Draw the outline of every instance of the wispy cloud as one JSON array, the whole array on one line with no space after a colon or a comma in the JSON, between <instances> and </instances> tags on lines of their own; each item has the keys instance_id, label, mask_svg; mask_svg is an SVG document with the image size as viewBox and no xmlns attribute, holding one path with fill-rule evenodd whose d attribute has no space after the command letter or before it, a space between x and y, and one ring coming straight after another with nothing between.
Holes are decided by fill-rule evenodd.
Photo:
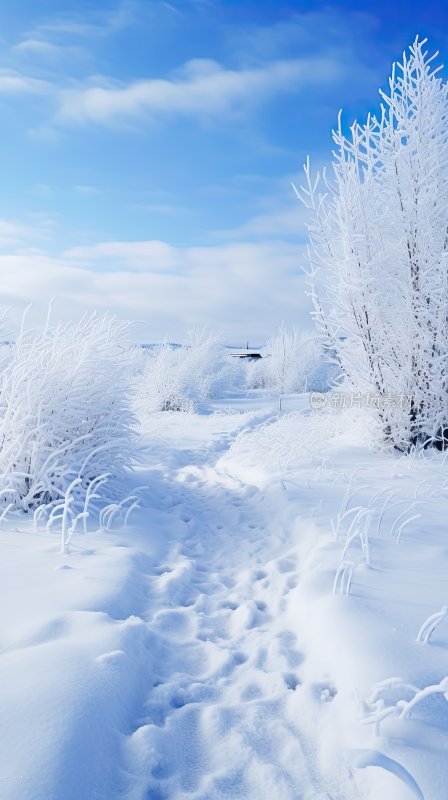
<instances>
[{"instance_id":1,"label":"wispy cloud","mask_svg":"<svg viewBox=\"0 0 448 800\"><path fill-rule=\"evenodd\" d=\"M343 73L343 65L326 58L304 58L272 62L256 68L236 70L225 68L215 61L206 59L192 59L169 78L155 78L136 81L123 85L111 85L110 81L94 84L92 80L85 87L63 90L60 94L60 106L56 118L57 122L67 124L99 123L108 125L120 120L124 121L146 116L154 118L177 115L215 117L259 103L280 92L296 92L320 83L330 84L339 79Z\"/></svg>"},{"instance_id":2,"label":"wispy cloud","mask_svg":"<svg viewBox=\"0 0 448 800\"><path fill-rule=\"evenodd\" d=\"M44 20L33 29L27 33L27 40L45 40L54 35L64 35L74 37L106 36L124 29L135 21L138 10L138 4L132 0L121 0L123 1L109 8L86 10L80 12L55 15Z\"/></svg>"},{"instance_id":3,"label":"wispy cloud","mask_svg":"<svg viewBox=\"0 0 448 800\"><path fill-rule=\"evenodd\" d=\"M306 213L301 205L293 200L289 204L275 210L257 214L251 217L245 222L235 228L219 230L215 232L216 237L232 240L240 240L248 238L275 238L294 237L296 241L305 235L305 225Z\"/></svg>"},{"instance_id":4,"label":"wispy cloud","mask_svg":"<svg viewBox=\"0 0 448 800\"><path fill-rule=\"evenodd\" d=\"M0 70L0 94L14 95L19 94L39 94L48 93L52 88L48 82L16 72Z\"/></svg>"},{"instance_id":5,"label":"wispy cloud","mask_svg":"<svg viewBox=\"0 0 448 800\"><path fill-rule=\"evenodd\" d=\"M64 255L66 259L87 263L94 265L100 262L105 262L115 269L118 267L136 270L154 271L171 269L182 266L182 259L177 249L164 242L154 241L104 242L89 246L71 248Z\"/></svg>"},{"instance_id":6,"label":"wispy cloud","mask_svg":"<svg viewBox=\"0 0 448 800\"><path fill-rule=\"evenodd\" d=\"M3 248L12 248L15 250L19 247L23 246L30 242L32 243L38 240L44 240L48 238L54 221L47 217L39 216L39 220L33 220L31 224L21 221L5 219L0 219L0 243Z\"/></svg>"},{"instance_id":7,"label":"wispy cloud","mask_svg":"<svg viewBox=\"0 0 448 800\"><path fill-rule=\"evenodd\" d=\"M42 38L25 38L12 48L12 53L17 56L21 57L21 61L27 63L46 63L50 64L56 62L66 64L68 60L91 60L91 56L86 48L78 45L59 44Z\"/></svg>"},{"instance_id":8,"label":"wispy cloud","mask_svg":"<svg viewBox=\"0 0 448 800\"><path fill-rule=\"evenodd\" d=\"M246 26L243 30L234 25L220 30L224 42L220 61L209 58L188 59L179 69L154 74L154 67L125 81L118 79L113 68L106 74L94 74L98 65L97 49L92 46L92 39L111 36L142 20L150 35L152 15L158 20L158 15L167 4L152 1L124 0L116 6L49 17L24 34L23 39L11 49L13 66L25 66L25 73L0 73L0 93L47 93L49 100L48 108L43 108L43 118L31 126L31 139L53 141L56 130L76 126L98 125L128 129L181 116L208 123L226 118L248 118L255 109L276 97L309 93L316 87L331 87L348 76L353 84L366 79L366 67L357 64L340 16L329 11L316 14L294 14L288 21L264 26ZM334 34L331 46L325 43L319 32L321 28ZM175 32L174 37L182 34L177 22Z\"/></svg>"}]
</instances>

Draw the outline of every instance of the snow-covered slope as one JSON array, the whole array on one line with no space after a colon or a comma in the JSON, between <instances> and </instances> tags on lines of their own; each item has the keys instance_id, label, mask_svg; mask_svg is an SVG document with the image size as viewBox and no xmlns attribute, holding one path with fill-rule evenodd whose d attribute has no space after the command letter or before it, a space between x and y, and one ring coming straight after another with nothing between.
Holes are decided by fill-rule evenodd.
<instances>
[{"instance_id":1,"label":"snow-covered slope","mask_svg":"<svg viewBox=\"0 0 448 800\"><path fill-rule=\"evenodd\" d=\"M145 464L129 483L148 484L144 506L128 530L75 536L69 555L60 556L58 536L34 531L30 524L18 518L17 529L1 532L1 718L0 775L2 796L10 800L277 800L378 800L446 800L448 707L441 682L448 673L448 620L442 620L427 643L415 642L423 622L445 604L448 555L444 526L447 506L443 454L415 459L373 452L367 447L371 434L360 411L348 416L308 411L306 397L288 398L279 418L277 400L236 398L216 403L205 414L157 413L144 420ZM341 580L352 574L349 594L333 593L335 575L342 560ZM410 709L404 704L430 685L440 688Z\"/></svg>"}]
</instances>

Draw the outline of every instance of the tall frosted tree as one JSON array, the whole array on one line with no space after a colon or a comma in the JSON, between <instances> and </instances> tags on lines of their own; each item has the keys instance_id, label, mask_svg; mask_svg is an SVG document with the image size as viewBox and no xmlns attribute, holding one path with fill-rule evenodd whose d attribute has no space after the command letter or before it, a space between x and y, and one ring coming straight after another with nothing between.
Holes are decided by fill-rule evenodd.
<instances>
[{"instance_id":1,"label":"tall frosted tree","mask_svg":"<svg viewBox=\"0 0 448 800\"><path fill-rule=\"evenodd\" d=\"M305 181L298 194L310 212L309 233L309 257L315 315L342 367L346 387L370 397L383 425L386 439L399 449L407 450L414 444L448 446L448 88L433 63L438 54L429 57L423 41L417 38L392 71L387 92L379 91L382 99L379 115L369 115L364 125L356 122L344 133L340 114L334 137L332 173L311 177L309 160L305 166Z\"/></svg>"}]
</instances>

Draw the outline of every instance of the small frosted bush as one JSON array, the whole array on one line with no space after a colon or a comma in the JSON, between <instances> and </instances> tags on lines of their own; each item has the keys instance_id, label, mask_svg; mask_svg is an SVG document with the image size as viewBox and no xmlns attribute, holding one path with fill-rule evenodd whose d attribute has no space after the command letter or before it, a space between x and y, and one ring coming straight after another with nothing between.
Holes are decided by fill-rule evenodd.
<instances>
[{"instance_id":1,"label":"small frosted bush","mask_svg":"<svg viewBox=\"0 0 448 800\"><path fill-rule=\"evenodd\" d=\"M232 370L220 339L203 330L192 332L189 336L186 344L181 347L174 347L168 344L162 344L149 352L137 392L138 398L137 403L140 413L163 411L194 411L202 401L215 396L226 387Z\"/></svg>"},{"instance_id":2,"label":"small frosted bush","mask_svg":"<svg viewBox=\"0 0 448 800\"><path fill-rule=\"evenodd\" d=\"M203 329L189 333L186 346L180 350L183 354L183 365L181 372L189 394L193 402L215 397L225 388L231 372L231 368L225 352L222 340L217 336Z\"/></svg>"},{"instance_id":3,"label":"small frosted bush","mask_svg":"<svg viewBox=\"0 0 448 800\"><path fill-rule=\"evenodd\" d=\"M321 347L318 339L313 335L301 332L295 328L289 330L282 325L276 335L269 340L266 347L266 359L264 363L266 386L272 391L280 394L305 391L315 387L310 384L322 358Z\"/></svg>"},{"instance_id":4,"label":"small frosted bush","mask_svg":"<svg viewBox=\"0 0 448 800\"><path fill-rule=\"evenodd\" d=\"M60 324L54 327L47 325L41 330L21 330L0 376L0 497L2 504L29 511L39 506L61 503L71 483L77 481L72 500L82 506L82 499L92 481L104 474L109 475L104 491L112 493L115 480L120 479L132 456L134 419L128 402L128 386L134 355L126 340L128 327L107 316L99 317L93 315L75 323Z\"/></svg>"},{"instance_id":5,"label":"small frosted bush","mask_svg":"<svg viewBox=\"0 0 448 800\"><path fill-rule=\"evenodd\" d=\"M252 390L260 390L265 388L267 383L267 378L266 361L262 358L251 361L249 359L245 365L245 371L246 375L245 388Z\"/></svg>"},{"instance_id":6,"label":"small frosted bush","mask_svg":"<svg viewBox=\"0 0 448 800\"><path fill-rule=\"evenodd\" d=\"M182 373L183 361L183 354L180 349L171 347L167 344L163 344L150 353L146 367L143 374L143 390L141 395L142 405L149 411L185 411L192 410L193 405L187 393Z\"/></svg>"}]
</instances>

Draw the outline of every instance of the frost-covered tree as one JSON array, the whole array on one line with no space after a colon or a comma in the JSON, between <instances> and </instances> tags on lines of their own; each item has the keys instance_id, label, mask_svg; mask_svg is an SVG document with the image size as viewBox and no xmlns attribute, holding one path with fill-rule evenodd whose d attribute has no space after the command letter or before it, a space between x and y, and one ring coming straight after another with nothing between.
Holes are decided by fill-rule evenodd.
<instances>
[{"instance_id":1,"label":"frost-covered tree","mask_svg":"<svg viewBox=\"0 0 448 800\"><path fill-rule=\"evenodd\" d=\"M382 102L379 116L369 116L364 124L354 123L345 135L340 116L337 130L333 132L335 147L332 178L325 174L312 179L308 161L305 167L305 184L298 193L311 213L309 226L312 291L316 318L340 362L347 387L364 393L377 409L387 439L403 451L418 443L445 446L448 418L448 89L422 42L417 38L400 63L393 66L388 92L381 92Z\"/></svg>"},{"instance_id":2,"label":"frost-covered tree","mask_svg":"<svg viewBox=\"0 0 448 800\"><path fill-rule=\"evenodd\" d=\"M303 333L294 327L289 329L282 324L275 336L270 339L266 346L266 355L262 362L265 376L265 385L273 391L279 394L306 391L311 378L317 367L319 362L321 350L318 339L311 334Z\"/></svg>"},{"instance_id":3,"label":"frost-covered tree","mask_svg":"<svg viewBox=\"0 0 448 800\"><path fill-rule=\"evenodd\" d=\"M82 508L85 496L94 481L107 474L108 479L103 488L106 504L114 497L114 483L132 461L134 420L129 404L128 389L134 356L127 339L128 326L108 316L92 316L85 317L77 324L70 323L51 326L49 322L41 329L25 329L24 319L20 333L10 349L9 356L0 374L0 499L1 505L29 511L43 505L50 507L62 502L70 488L72 506L71 513Z\"/></svg>"}]
</instances>

